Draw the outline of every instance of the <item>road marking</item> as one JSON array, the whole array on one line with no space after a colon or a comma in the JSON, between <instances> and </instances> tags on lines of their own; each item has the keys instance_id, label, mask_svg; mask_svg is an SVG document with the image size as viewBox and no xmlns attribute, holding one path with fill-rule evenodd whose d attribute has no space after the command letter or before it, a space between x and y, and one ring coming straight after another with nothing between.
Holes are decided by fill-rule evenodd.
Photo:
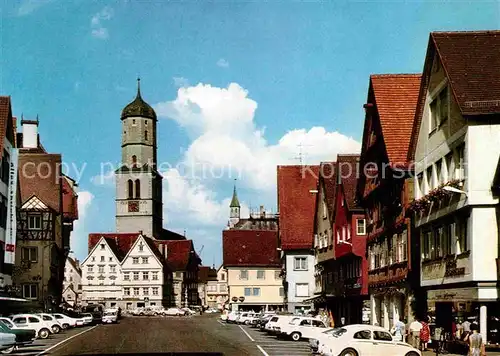
<instances>
[{"instance_id":1,"label":"road marking","mask_svg":"<svg viewBox=\"0 0 500 356\"><path fill-rule=\"evenodd\" d=\"M240 325L239 326L239 327L246 335L252 342L256 342L255 341L245 329Z\"/></svg>"},{"instance_id":2,"label":"road marking","mask_svg":"<svg viewBox=\"0 0 500 356\"><path fill-rule=\"evenodd\" d=\"M40 356L45 354L51 350L74 338L87 332L96 328L99 325L95 325L89 329L83 331L68 338L63 340L56 344L41 352L37 354L36 355L36 356Z\"/></svg>"},{"instance_id":3,"label":"road marking","mask_svg":"<svg viewBox=\"0 0 500 356\"><path fill-rule=\"evenodd\" d=\"M264 356L269 356L265 350L259 345L257 345L258 349L261 351Z\"/></svg>"},{"instance_id":4,"label":"road marking","mask_svg":"<svg viewBox=\"0 0 500 356\"><path fill-rule=\"evenodd\" d=\"M218 320L217 322L223 326L225 326L225 324Z\"/></svg>"}]
</instances>

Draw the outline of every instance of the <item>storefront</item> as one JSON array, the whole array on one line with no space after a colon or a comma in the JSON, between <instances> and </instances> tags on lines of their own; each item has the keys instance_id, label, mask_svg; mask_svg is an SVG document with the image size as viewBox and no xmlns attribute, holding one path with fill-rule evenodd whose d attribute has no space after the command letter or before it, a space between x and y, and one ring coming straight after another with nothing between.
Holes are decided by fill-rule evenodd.
<instances>
[{"instance_id":1,"label":"storefront","mask_svg":"<svg viewBox=\"0 0 500 356\"><path fill-rule=\"evenodd\" d=\"M379 325L387 329L391 329L398 320L402 321L406 318L408 322L410 311L410 304L411 300L407 297L411 294L405 287L392 287L384 289L380 288L373 289L370 297L371 321L370 319L372 325Z\"/></svg>"},{"instance_id":2,"label":"storefront","mask_svg":"<svg viewBox=\"0 0 500 356\"><path fill-rule=\"evenodd\" d=\"M496 344L500 343L500 303L498 299L498 288L493 285L489 287L475 287L427 290L427 297L428 313L432 320L433 324L438 327L442 327L445 331L450 332L455 329L454 324L455 326L467 321L471 323L475 322L479 324L480 332L487 341L488 344Z\"/></svg>"}]
</instances>

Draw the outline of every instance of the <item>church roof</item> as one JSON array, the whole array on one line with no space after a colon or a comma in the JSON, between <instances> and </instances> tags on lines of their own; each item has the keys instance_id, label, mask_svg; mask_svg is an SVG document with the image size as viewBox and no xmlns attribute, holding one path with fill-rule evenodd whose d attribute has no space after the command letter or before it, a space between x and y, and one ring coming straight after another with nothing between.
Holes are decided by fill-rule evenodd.
<instances>
[{"instance_id":1,"label":"church roof","mask_svg":"<svg viewBox=\"0 0 500 356\"><path fill-rule=\"evenodd\" d=\"M230 204L230 208L237 207L238 207L239 209L240 205L237 195L236 191L236 187L234 187L232 199Z\"/></svg>"},{"instance_id":2,"label":"church roof","mask_svg":"<svg viewBox=\"0 0 500 356\"><path fill-rule=\"evenodd\" d=\"M142 99L140 91L140 79L138 79L138 86L136 98L130 103L122 110L121 119L129 117L143 117L152 119L156 120L156 114L153 108L147 103Z\"/></svg>"}]
</instances>

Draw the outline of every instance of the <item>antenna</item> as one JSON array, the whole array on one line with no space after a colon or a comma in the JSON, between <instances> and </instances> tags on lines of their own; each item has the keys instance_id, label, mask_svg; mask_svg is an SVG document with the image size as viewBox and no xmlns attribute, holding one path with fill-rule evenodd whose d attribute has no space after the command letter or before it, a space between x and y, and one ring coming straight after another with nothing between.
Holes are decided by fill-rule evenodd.
<instances>
[{"instance_id":1,"label":"antenna","mask_svg":"<svg viewBox=\"0 0 500 356\"><path fill-rule=\"evenodd\" d=\"M303 165L304 157L306 154L302 151L303 147L311 147L314 145L303 145L302 142L297 145L299 149L299 153L297 157L294 158L297 160L299 160L299 164L302 166Z\"/></svg>"}]
</instances>

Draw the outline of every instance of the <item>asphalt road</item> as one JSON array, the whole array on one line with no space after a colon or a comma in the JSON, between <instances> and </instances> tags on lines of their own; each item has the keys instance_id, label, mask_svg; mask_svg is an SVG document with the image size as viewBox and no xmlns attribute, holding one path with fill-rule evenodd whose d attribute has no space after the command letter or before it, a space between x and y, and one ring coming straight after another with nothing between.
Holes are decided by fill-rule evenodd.
<instances>
[{"instance_id":1,"label":"asphalt road","mask_svg":"<svg viewBox=\"0 0 500 356\"><path fill-rule=\"evenodd\" d=\"M215 355L236 356L261 356L265 355L257 346L255 342L249 339L242 330L235 325L229 325L219 322L216 315L202 315L204 316L181 317L128 317L121 320L118 324L108 325L101 325L69 340L47 351L44 355L86 355L109 354L131 354L138 355L147 353L170 354L181 353L185 355L191 353L199 355L205 353L211 353Z\"/></svg>"}]
</instances>

